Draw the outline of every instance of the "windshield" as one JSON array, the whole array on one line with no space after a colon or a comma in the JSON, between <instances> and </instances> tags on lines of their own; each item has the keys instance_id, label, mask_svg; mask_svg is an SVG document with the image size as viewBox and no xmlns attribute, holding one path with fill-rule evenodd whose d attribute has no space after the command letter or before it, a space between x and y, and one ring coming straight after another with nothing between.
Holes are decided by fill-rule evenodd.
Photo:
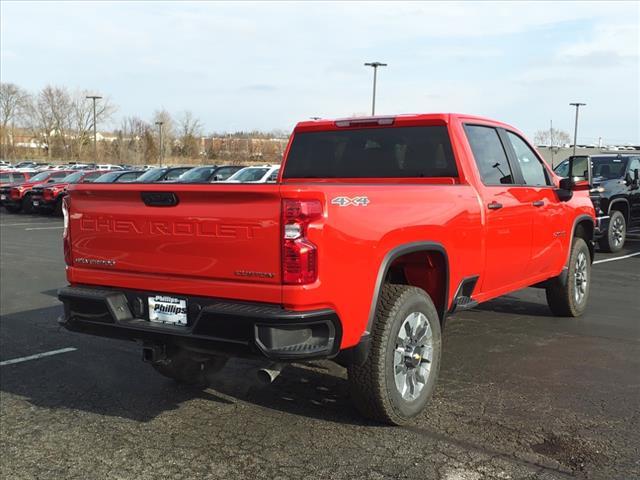
<instances>
[{"instance_id":1,"label":"windshield","mask_svg":"<svg viewBox=\"0 0 640 480\"><path fill-rule=\"evenodd\" d=\"M110 183L114 181L118 176L121 172L111 172L102 175L97 178L93 183Z\"/></svg>"},{"instance_id":2,"label":"windshield","mask_svg":"<svg viewBox=\"0 0 640 480\"><path fill-rule=\"evenodd\" d=\"M206 182L213 173L216 167L196 167L184 173L177 179L181 182Z\"/></svg>"},{"instance_id":3,"label":"windshield","mask_svg":"<svg viewBox=\"0 0 640 480\"><path fill-rule=\"evenodd\" d=\"M83 174L82 172L77 172L68 175L60 180L62 181L60 182L69 183L75 183L79 181Z\"/></svg>"},{"instance_id":4,"label":"windshield","mask_svg":"<svg viewBox=\"0 0 640 480\"><path fill-rule=\"evenodd\" d=\"M163 176L167 169L165 168L156 168L149 170L136 179L137 182L143 182L141 183L150 182L154 182L158 180Z\"/></svg>"},{"instance_id":5,"label":"windshield","mask_svg":"<svg viewBox=\"0 0 640 480\"><path fill-rule=\"evenodd\" d=\"M249 167L244 169L229 177L229 180L244 182L259 181L266 174L269 169L264 167Z\"/></svg>"},{"instance_id":6,"label":"windshield","mask_svg":"<svg viewBox=\"0 0 640 480\"><path fill-rule=\"evenodd\" d=\"M49 172L41 172L32 177L30 180L35 182L45 180L52 174Z\"/></svg>"}]
</instances>

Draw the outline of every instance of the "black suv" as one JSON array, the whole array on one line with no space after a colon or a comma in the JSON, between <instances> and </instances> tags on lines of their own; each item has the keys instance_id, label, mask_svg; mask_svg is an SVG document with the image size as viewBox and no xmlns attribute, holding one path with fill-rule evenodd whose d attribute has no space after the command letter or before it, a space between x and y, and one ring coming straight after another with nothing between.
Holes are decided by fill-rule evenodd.
<instances>
[{"instance_id":1,"label":"black suv","mask_svg":"<svg viewBox=\"0 0 640 480\"><path fill-rule=\"evenodd\" d=\"M596 212L597 220L595 236L599 243L601 249L610 252L618 252L623 248L628 227L640 226L640 182L639 178L640 164L640 155L634 154L604 154L591 156L593 183L590 193ZM568 159L559 164L554 170L559 176L567 177L568 169Z\"/></svg>"}]
</instances>

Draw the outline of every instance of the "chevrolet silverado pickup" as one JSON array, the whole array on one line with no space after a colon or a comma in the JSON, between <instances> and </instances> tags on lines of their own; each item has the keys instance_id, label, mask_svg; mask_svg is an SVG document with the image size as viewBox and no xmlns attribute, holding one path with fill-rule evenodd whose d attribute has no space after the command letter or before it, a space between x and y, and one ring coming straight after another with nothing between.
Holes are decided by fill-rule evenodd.
<instances>
[{"instance_id":1,"label":"chevrolet silverado pickup","mask_svg":"<svg viewBox=\"0 0 640 480\"><path fill-rule=\"evenodd\" d=\"M0 203L9 213L17 213L21 211L25 213L31 213L33 208L31 197L33 188L38 186L55 183L73 172L60 170L47 170L38 173L27 180L22 182L6 185L0 188Z\"/></svg>"},{"instance_id":2,"label":"chevrolet silverado pickup","mask_svg":"<svg viewBox=\"0 0 640 480\"><path fill-rule=\"evenodd\" d=\"M63 240L68 286L58 291L65 310L59 322L69 330L135 341L142 345L143 357L160 373L181 382L203 384L207 372L220 368L229 356L248 356L264 360L263 376L274 378L286 362L329 358L347 368L351 393L356 407L367 417L390 424L404 424L424 410L434 390L440 366L443 328L448 315L530 285L545 289L550 311L559 316L579 316L586 310L593 257L594 208L589 198L589 173L558 178L519 131L504 123L461 114L420 114L301 122L293 130L276 184L80 184L71 186L63 204L65 226Z\"/></svg>"}]
</instances>

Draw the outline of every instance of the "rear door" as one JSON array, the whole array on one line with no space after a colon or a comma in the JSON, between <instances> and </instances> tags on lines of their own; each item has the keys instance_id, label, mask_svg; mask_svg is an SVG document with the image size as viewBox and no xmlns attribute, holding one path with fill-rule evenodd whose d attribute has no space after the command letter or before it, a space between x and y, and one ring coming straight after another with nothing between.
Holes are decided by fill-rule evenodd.
<instances>
[{"instance_id":1,"label":"rear door","mask_svg":"<svg viewBox=\"0 0 640 480\"><path fill-rule=\"evenodd\" d=\"M165 278L204 279L241 282L277 284L280 280L280 193L277 185L259 185L131 184L127 183L111 184L75 184L71 191L70 224L74 267L82 269L100 269L135 274L152 274Z\"/></svg>"},{"instance_id":2,"label":"rear door","mask_svg":"<svg viewBox=\"0 0 640 480\"><path fill-rule=\"evenodd\" d=\"M467 124L464 128L483 184L480 188L484 205L486 222L485 265L479 288L482 293L504 288L522 280L531 256L531 239L533 224L531 212L531 200L527 194L515 186L514 175L504 146L497 129L491 126Z\"/></svg>"}]
</instances>

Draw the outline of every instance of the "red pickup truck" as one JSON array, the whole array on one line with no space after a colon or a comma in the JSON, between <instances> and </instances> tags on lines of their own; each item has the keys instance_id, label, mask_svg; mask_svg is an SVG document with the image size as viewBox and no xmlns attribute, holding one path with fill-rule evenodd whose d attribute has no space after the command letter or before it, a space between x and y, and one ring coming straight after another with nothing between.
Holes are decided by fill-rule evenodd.
<instances>
[{"instance_id":1,"label":"red pickup truck","mask_svg":"<svg viewBox=\"0 0 640 480\"><path fill-rule=\"evenodd\" d=\"M443 327L448 314L528 286L545 288L550 309L555 315L578 316L586 310L593 256L594 209L588 195L589 169L560 180L518 130L497 121L457 114L426 114L301 122L294 128L277 184L80 184L71 186L63 205L65 217L64 248L69 286L58 291L65 310L59 322L70 330L137 341L143 345L143 357L165 376L189 383L203 383L207 370L219 368L229 356L254 356L271 363L258 374L272 379L288 361L329 358L347 367L354 404L366 417L393 424L405 423L423 410L433 392L440 365Z\"/></svg>"}]
</instances>

